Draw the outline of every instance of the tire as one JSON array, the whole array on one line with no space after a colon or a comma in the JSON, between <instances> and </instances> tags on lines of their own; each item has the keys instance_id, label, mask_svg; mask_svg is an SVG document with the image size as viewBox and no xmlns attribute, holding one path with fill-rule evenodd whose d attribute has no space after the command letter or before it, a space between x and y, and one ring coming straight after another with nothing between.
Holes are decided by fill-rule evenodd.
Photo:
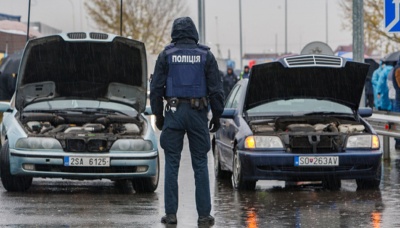
<instances>
[{"instance_id":1,"label":"tire","mask_svg":"<svg viewBox=\"0 0 400 228\"><path fill-rule=\"evenodd\" d=\"M215 146L213 154L214 158L214 171L216 179L229 179L231 177L232 173L228 171L222 170L221 167L219 157L219 151L217 147L218 146Z\"/></svg>"},{"instance_id":2,"label":"tire","mask_svg":"<svg viewBox=\"0 0 400 228\"><path fill-rule=\"evenodd\" d=\"M381 181L382 167L383 166L379 165L375 177L371 179L356 179L357 186L357 190L370 189L379 189L380 183Z\"/></svg>"},{"instance_id":3,"label":"tire","mask_svg":"<svg viewBox=\"0 0 400 228\"><path fill-rule=\"evenodd\" d=\"M233 167L233 172L231 178L232 186L234 189L241 190L254 190L256 186L256 181L245 181L243 180L241 164L240 161L239 156L235 148L234 152Z\"/></svg>"},{"instance_id":4,"label":"tire","mask_svg":"<svg viewBox=\"0 0 400 228\"><path fill-rule=\"evenodd\" d=\"M341 187L341 180L335 177L328 177L322 181L322 184L323 188L330 190L335 191L339 190Z\"/></svg>"},{"instance_id":5,"label":"tire","mask_svg":"<svg viewBox=\"0 0 400 228\"><path fill-rule=\"evenodd\" d=\"M5 142L1 149L0 154L1 152L0 159L0 169L1 175L0 175L3 186L7 191L14 192L23 192L27 190L28 190L32 183L33 177L11 175L10 170L9 148L9 146L8 141L5 141Z\"/></svg>"},{"instance_id":6,"label":"tire","mask_svg":"<svg viewBox=\"0 0 400 228\"><path fill-rule=\"evenodd\" d=\"M157 189L159 181L160 164L159 157L158 155L157 157L156 174L154 177L138 178L132 180L132 184L134 189L137 193L152 193Z\"/></svg>"}]
</instances>

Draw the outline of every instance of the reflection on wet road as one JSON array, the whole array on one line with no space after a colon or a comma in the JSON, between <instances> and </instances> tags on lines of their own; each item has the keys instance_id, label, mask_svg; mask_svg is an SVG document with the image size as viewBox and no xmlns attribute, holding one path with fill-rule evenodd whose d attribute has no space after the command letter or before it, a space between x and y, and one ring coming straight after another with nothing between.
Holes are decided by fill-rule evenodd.
<instances>
[{"instance_id":1,"label":"reflection on wet road","mask_svg":"<svg viewBox=\"0 0 400 228\"><path fill-rule=\"evenodd\" d=\"M371 190L357 191L355 181L342 181L342 187L340 191L331 191L323 189L318 183L287 183L275 181L258 181L256 191L240 192L231 189L229 180L215 181L213 174L213 161L211 153L209 159L211 187L213 206L213 214L216 219L215 227L246 227L250 228L277 227L400 227L400 163L397 159L397 153L393 148L392 153L392 161L384 163L383 177L380 190ZM31 189L24 193L12 193L6 192L0 183L0 226L23 227L31 226L70 227L197 227L197 216L194 195L194 184L193 175L188 148L186 143L182 157L179 180L180 186L178 221L178 226L165 226L159 222L164 212L163 207L164 201L162 181L154 194L136 194L128 182L115 183L107 180L95 181L73 181L57 179L35 179ZM164 179L163 172L160 180ZM163 162L163 153L161 157Z\"/></svg>"},{"instance_id":2,"label":"reflection on wet road","mask_svg":"<svg viewBox=\"0 0 400 228\"><path fill-rule=\"evenodd\" d=\"M343 187L341 191L333 192L322 189L321 186L313 185L305 185L293 187L277 187L269 186L270 182L260 183L256 192L248 192L226 191L229 187L229 183L219 183L215 190L219 200L215 200L216 215L220 215L230 227L246 227L250 228L259 227L380 227L381 221L381 217L384 207L380 191L356 191L356 184L349 181L343 181ZM220 210L223 206L226 210Z\"/></svg>"}]
</instances>

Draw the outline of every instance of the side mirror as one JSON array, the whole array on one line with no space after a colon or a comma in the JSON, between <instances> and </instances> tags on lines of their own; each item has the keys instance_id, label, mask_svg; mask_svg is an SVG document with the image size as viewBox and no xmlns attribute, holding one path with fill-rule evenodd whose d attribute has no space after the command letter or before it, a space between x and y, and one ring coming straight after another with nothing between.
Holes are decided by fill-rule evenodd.
<instances>
[{"instance_id":1,"label":"side mirror","mask_svg":"<svg viewBox=\"0 0 400 228\"><path fill-rule=\"evenodd\" d=\"M6 112L11 110L11 107L10 102L0 102L0 112Z\"/></svg>"},{"instance_id":2,"label":"side mirror","mask_svg":"<svg viewBox=\"0 0 400 228\"><path fill-rule=\"evenodd\" d=\"M227 118L232 119L236 116L234 115L237 115L237 109L233 108L225 108L221 116L221 118Z\"/></svg>"},{"instance_id":3,"label":"side mirror","mask_svg":"<svg viewBox=\"0 0 400 228\"><path fill-rule=\"evenodd\" d=\"M365 108L359 108L358 112L361 117L368 117L372 116L373 112L371 108L367 107Z\"/></svg>"},{"instance_id":4,"label":"side mirror","mask_svg":"<svg viewBox=\"0 0 400 228\"><path fill-rule=\"evenodd\" d=\"M151 108L151 106L146 106L144 113L146 115L152 115L153 114Z\"/></svg>"}]
</instances>

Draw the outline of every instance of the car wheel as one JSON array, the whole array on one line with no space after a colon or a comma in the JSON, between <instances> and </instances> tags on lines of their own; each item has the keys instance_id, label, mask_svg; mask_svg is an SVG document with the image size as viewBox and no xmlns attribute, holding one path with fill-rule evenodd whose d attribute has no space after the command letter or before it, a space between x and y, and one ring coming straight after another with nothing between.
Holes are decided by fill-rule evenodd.
<instances>
[{"instance_id":1,"label":"car wheel","mask_svg":"<svg viewBox=\"0 0 400 228\"><path fill-rule=\"evenodd\" d=\"M228 179L231 175L232 174L228 171L222 170L221 167L219 157L219 150L217 146L215 146L213 155L214 157L214 169L215 177L218 179Z\"/></svg>"},{"instance_id":2,"label":"car wheel","mask_svg":"<svg viewBox=\"0 0 400 228\"><path fill-rule=\"evenodd\" d=\"M322 182L322 183L323 188L327 188L326 189L335 191L340 189L341 187L341 180L335 177L329 177L325 179Z\"/></svg>"},{"instance_id":3,"label":"car wheel","mask_svg":"<svg viewBox=\"0 0 400 228\"><path fill-rule=\"evenodd\" d=\"M132 180L132 184L135 191L139 193L151 193L155 191L157 189L159 180L159 173L160 165L159 156L157 156L156 174L154 177L138 178Z\"/></svg>"},{"instance_id":4,"label":"car wheel","mask_svg":"<svg viewBox=\"0 0 400 228\"><path fill-rule=\"evenodd\" d=\"M8 141L6 141L2 147L0 153L1 153L0 158L0 165L1 179L3 186L7 191L14 192L22 192L27 190L31 186L33 178L32 177L20 176L12 175L10 172L9 148L9 146Z\"/></svg>"},{"instance_id":5,"label":"car wheel","mask_svg":"<svg viewBox=\"0 0 400 228\"><path fill-rule=\"evenodd\" d=\"M254 190L256 185L256 181L244 181L242 175L242 169L240 159L238 154L235 149L234 153L233 164L233 172L231 177L232 185L233 188L239 190Z\"/></svg>"},{"instance_id":6,"label":"car wheel","mask_svg":"<svg viewBox=\"0 0 400 228\"><path fill-rule=\"evenodd\" d=\"M378 189L381 181L382 167L381 165L380 165L377 170L375 177L376 178L370 179L356 179L357 186L357 190L368 189Z\"/></svg>"}]
</instances>

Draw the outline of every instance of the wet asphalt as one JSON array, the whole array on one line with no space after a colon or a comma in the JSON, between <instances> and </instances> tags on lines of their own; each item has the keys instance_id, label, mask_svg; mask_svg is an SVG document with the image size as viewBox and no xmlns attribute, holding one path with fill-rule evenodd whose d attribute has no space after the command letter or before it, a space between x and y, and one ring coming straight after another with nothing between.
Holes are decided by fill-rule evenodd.
<instances>
[{"instance_id":1,"label":"wet asphalt","mask_svg":"<svg viewBox=\"0 0 400 228\"><path fill-rule=\"evenodd\" d=\"M383 179L379 190L371 190L357 191L355 180L342 181L342 188L338 191L331 191L323 189L318 183L298 183L294 185L286 186L284 182L276 181L258 181L256 191L239 192L232 189L229 180L223 181L218 181L214 178L212 153L209 153L209 171L213 207L212 214L216 219L214 227L246 227L250 228L267 227L387 227L400 227L400 153L392 147L391 152L392 160L384 162ZM164 213L163 207L164 203L163 186L164 176L162 171L158 190L151 194L141 194L135 193L130 184L126 183L119 184L106 180L84 181L76 181L56 179L35 179L31 188L26 193L7 193L0 183L0 227L185 227L197 227L197 216L194 195L194 182L187 142L185 141L179 176L179 199L178 224L166 226L160 223L160 219ZM160 147L161 164L161 172L163 168L164 156Z\"/></svg>"}]
</instances>

